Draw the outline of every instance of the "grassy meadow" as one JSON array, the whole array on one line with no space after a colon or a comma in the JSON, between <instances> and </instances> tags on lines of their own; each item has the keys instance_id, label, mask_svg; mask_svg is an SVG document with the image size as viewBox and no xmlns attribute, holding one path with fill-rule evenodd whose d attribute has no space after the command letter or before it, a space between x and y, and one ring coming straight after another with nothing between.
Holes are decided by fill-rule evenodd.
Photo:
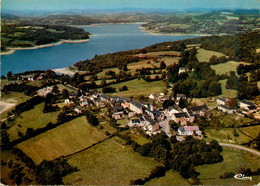
<instances>
[{"instance_id":1,"label":"grassy meadow","mask_svg":"<svg viewBox=\"0 0 260 186\"><path fill-rule=\"evenodd\" d=\"M256 171L260 164L260 158L254 155L253 154L235 149L226 148L226 146L223 150L222 155L224 159L224 161L219 163L206 165L203 165L195 167L196 171L200 172L199 178L201 183L205 185L255 185L259 183L260 181L260 176L252 176L252 181L243 181L232 178L223 179L219 179L219 176L223 175L226 172L232 172L235 174L239 173L239 169L241 168L245 168L245 169L249 168L253 171Z\"/></svg>"},{"instance_id":2,"label":"grassy meadow","mask_svg":"<svg viewBox=\"0 0 260 186\"><path fill-rule=\"evenodd\" d=\"M251 138L247 136L240 131L236 129L236 133L237 132L239 136L237 137L234 136L233 131L235 129L231 128L224 128L222 129L206 129L205 132L207 136L208 137L204 139L207 141L217 140L218 142L231 143L229 140L230 137L232 141L235 144L243 144L248 142L252 139Z\"/></svg>"},{"instance_id":3,"label":"grassy meadow","mask_svg":"<svg viewBox=\"0 0 260 186\"><path fill-rule=\"evenodd\" d=\"M209 62L209 59L214 55L218 57L225 56L226 56L225 54L213 51L207 50L200 48L202 49L197 50L197 54L196 56L199 62Z\"/></svg>"},{"instance_id":4,"label":"grassy meadow","mask_svg":"<svg viewBox=\"0 0 260 186\"><path fill-rule=\"evenodd\" d=\"M184 179L178 172L173 170L168 170L170 171L167 171L164 177L156 178L155 178L151 180L144 184L147 185L190 185L187 180Z\"/></svg>"},{"instance_id":5,"label":"grassy meadow","mask_svg":"<svg viewBox=\"0 0 260 186\"><path fill-rule=\"evenodd\" d=\"M228 73L231 71L235 71L235 72L237 71L237 67L241 64L246 64L248 63L240 62L233 61L229 61L225 63L221 63L216 65L211 65L211 68L215 70L217 75L220 75Z\"/></svg>"},{"instance_id":6,"label":"grassy meadow","mask_svg":"<svg viewBox=\"0 0 260 186\"><path fill-rule=\"evenodd\" d=\"M244 132L246 134L253 138L256 138L260 132L260 126L259 125L257 126L253 126L240 128L240 130Z\"/></svg>"},{"instance_id":7,"label":"grassy meadow","mask_svg":"<svg viewBox=\"0 0 260 186\"><path fill-rule=\"evenodd\" d=\"M110 95L114 95L126 97L137 96L142 95L147 96L151 93L164 92L166 89L166 87L163 81L159 81L147 82L146 81L142 79L138 80L139 79L136 79L112 85L111 86L115 88L116 88L117 92L122 86L126 85L129 88L127 89L129 90L120 92L112 93L108 94ZM98 91L102 91L102 89L98 89Z\"/></svg>"},{"instance_id":8,"label":"grassy meadow","mask_svg":"<svg viewBox=\"0 0 260 186\"><path fill-rule=\"evenodd\" d=\"M60 126L35 137L19 144L18 147L19 148L30 157L31 157L34 162L38 164L44 159L48 160L52 160L59 157L70 154L83 149L106 138L106 135L97 128L93 127L89 124L84 116L82 116Z\"/></svg>"},{"instance_id":9,"label":"grassy meadow","mask_svg":"<svg viewBox=\"0 0 260 186\"><path fill-rule=\"evenodd\" d=\"M51 112L47 113L43 113L44 105L44 103L42 103L35 106L34 109L32 109L28 111L23 112L18 118L14 120L14 124L8 131L10 138L11 141L19 138L18 135L19 130L21 133L25 134L27 130L27 128L37 129L38 128L42 128L46 126L49 122L56 123L56 121L57 117L60 112L60 111Z\"/></svg>"},{"instance_id":10,"label":"grassy meadow","mask_svg":"<svg viewBox=\"0 0 260 186\"><path fill-rule=\"evenodd\" d=\"M68 158L68 163L73 166L77 166L79 171L68 175L63 178L64 185L125 185L129 184L130 180L134 180L146 177L150 175L151 170L160 164L152 159L144 157L137 153L133 151L130 146L123 146L120 138L116 137L105 141L89 149L74 155Z\"/></svg>"},{"instance_id":11,"label":"grassy meadow","mask_svg":"<svg viewBox=\"0 0 260 186\"><path fill-rule=\"evenodd\" d=\"M228 97L230 98L237 97L238 93L237 90L230 89L226 89L226 85L227 79L223 79L225 80L220 80L219 82L221 85L222 91L222 95L221 93L220 97Z\"/></svg>"}]
</instances>

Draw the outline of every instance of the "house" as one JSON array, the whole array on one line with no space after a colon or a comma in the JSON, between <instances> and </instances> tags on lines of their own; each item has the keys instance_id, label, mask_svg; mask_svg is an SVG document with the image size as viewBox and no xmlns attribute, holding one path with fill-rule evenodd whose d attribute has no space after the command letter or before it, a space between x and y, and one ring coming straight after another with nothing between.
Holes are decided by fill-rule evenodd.
<instances>
[{"instance_id":1,"label":"house","mask_svg":"<svg viewBox=\"0 0 260 186\"><path fill-rule=\"evenodd\" d=\"M243 114L248 115L256 112L257 111L257 107L255 106L249 106L245 108L242 110L242 112Z\"/></svg>"},{"instance_id":2,"label":"house","mask_svg":"<svg viewBox=\"0 0 260 186\"><path fill-rule=\"evenodd\" d=\"M82 113L82 108L80 106L76 106L74 110L74 111L78 113Z\"/></svg>"},{"instance_id":3,"label":"house","mask_svg":"<svg viewBox=\"0 0 260 186\"><path fill-rule=\"evenodd\" d=\"M197 135L201 135L201 131L200 131L198 126L184 126L179 128L178 127L178 131L179 135L192 135L196 134Z\"/></svg>"},{"instance_id":4,"label":"house","mask_svg":"<svg viewBox=\"0 0 260 186\"><path fill-rule=\"evenodd\" d=\"M181 112L183 113L174 113L171 117L172 121L173 120L177 123L179 123L183 124L187 123L188 120L190 123L190 118L188 114L185 112Z\"/></svg>"},{"instance_id":5,"label":"house","mask_svg":"<svg viewBox=\"0 0 260 186\"><path fill-rule=\"evenodd\" d=\"M242 111L238 110L233 111L238 115L241 116L245 116L245 115Z\"/></svg>"},{"instance_id":6,"label":"house","mask_svg":"<svg viewBox=\"0 0 260 186\"><path fill-rule=\"evenodd\" d=\"M130 118L134 116L135 116L136 113L134 112L129 112L128 114L128 118Z\"/></svg>"},{"instance_id":7,"label":"house","mask_svg":"<svg viewBox=\"0 0 260 186\"><path fill-rule=\"evenodd\" d=\"M99 97L99 93L98 92L94 92L92 95L93 98L98 98Z\"/></svg>"},{"instance_id":8,"label":"house","mask_svg":"<svg viewBox=\"0 0 260 186\"><path fill-rule=\"evenodd\" d=\"M187 72L186 71L184 67L180 67L178 73L179 74Z\"/></svg>"},{"instance_id":9,"label":"house","mask_svg":"<svg viewBox=\"0 0 260 186\"><path fill-rule=\"evenodd\" d=\"M166 95L158 99L158 102L162 102L162 103L167 100L170 100L171 97Z\"/></svg>"},{"instance_id":10,"label":"house","mask_svg":"<svg viewBox=\"0 0 260 186\"><path fill-rule=\"evenodd\" d=\"M116 114L123 114L124 110L125 109L121 106L115 106L113 109L113 113Z\"/></svg>"},{"instance_id":11,"label":"house","mask_svg":"<svg viewBox=\"0 0 260 186\"><path fill-rule=\"evenodd\" d=\"M69 97L70 99L78 97L79 93L78 91L74 92L69 92Z\"/></svg>"},{"instance_id":12,"label":"house","mask_svg":"<svg viewBox=\"0 0 260 186\"><path fill-rule=\"evenodd\" d=\"M166 115L171 116L175 113L179 113L183 111L182 110L178 105L174 105L170 107L166 110Z\"/></svg>"},{"instance_id":13,"label":"house","mask_svg":"<svg viewBox=\"0 0 260 186\"><path fill-rule=\"evenodd\" d=\"M68 105L70 104L70 100L69 99L65 99L64 102L67 106Z\"/></svg>"},{"instance_id":14,"label":"house","mask_svg":"<svg viewBox=\"0 0 260 186\"><path fill-rule=\"evenodd\" d=\"M37 91L37 93L39 96L46 97L47 94L52 92L53 88L51 87L47 87L43 88Z\"/></svg>"},{"instance_id":15,"label":"house","mask_svg":"<svg viewBox=\"0 0 260 186\"><path fill-rule=\"evenodd\" d=\"M164 118L164 113L157 109L147 109L146 112L151 118L155 120L160 121Z\"/></svg>"},{"instance_id":16,"label":"house","mask_svg":"<svg viewBox=\"0 0 260 186\"><path fill-rule=\"evenodd\" d=\"M231 114L233 113L233 109L232 109L229 107L225 105L220 105L217 107L218 109L219 110L226 113Z\"/></svg>"},{"instance_id":17,"label":"house","mask_svg":"<svg viewBox=\"0 0 260 186\"><path fill-rule=\"evenodd\" d=\"M246 110L248 106L255 106L255 104L247 100L243 100L239 102L239 107L241 108L245 108Z\"/></svg>"},{"instance_id":18,"label":"house","mask_svg":"<svg viewBox=\"0 0 260 186\"><path fill-rule=\"evenodd\" d=\"M193 116L196 118L199 118L203 112L200 111L207 110L208 110L208 108L204 103L203 105L191 107L189 108L184 108L183 111L188 113L188 114L190 117Z\"/></svg>"},{"instance_id":19,"label":"house","mask_svg":"<svg viewBox=\"0 0 260 186\"><path fill-rule=\"evenodd\" d=\"M131 110L138 114L142 114L143 112L143 107L141 103L136 101L130 101L130 110Z\"/></svg>"},{"instance_id":20,"label":"house","mask_svg":"<svg viewBox=\"0 0 260 186\"><path fill-rule=\"evenodd\" d=\"M106 102L109 100L109 96L108 96L104 94L100 94L100 96L99 96L101 100L101 101Z\"/></svg>"},{"instance_id":21,"label":"house","mask_svg":"<svg viewBox=\"0 0 260 186\"><path fill-rule=\"evenodd\" d=\"M123 107L125 109L130 107L130 102L126 101L127 102L124 102L121 104Z\"/></svg>"},{"instance_id":22,"label":"house","mask_svg":"<svg viewBox=\"0 0 260 186\"><path fill-rule=\"evenodd\" d=\"M225 105L227 103L227 99L222 97L218 97L216 101L218 105Z\"/></svg>"},{"instance_id":23,"label":"house","mask_svg":"<svg viewBox=\"0 0 260 186\"><path fill-rule=\"evenodd\" d=\"M112 118L114 118L116 120L122 119L126 117L122 114L120 113L114 113L113 115L112 113Z\"/></svg>"},{"instance_id":24,"label":"house","mask_svg":"<svg viewBox=\"0 0 260 186\"><path fill-rule=\"evenodd\" d=\"M140 120L138 119L131 119L129 123L128 124L129 127L139 127L140 123Z\"/></svg>"},{"instance_id":25,"label":"house","mask_svg":"<svg viewBox=\"0 0 260 186\"><path fill-rule=\"evenodd\" d=\"M148 129L150 132L154 132L158 130L159 130L159 123L152 119L148 118L146 121L146 125Z\"/></svg>"},{"instance_id":26,"label":"house","mask_svg":"<svg viewBox=\"0 0 260 186\"><path fill-rule=\"evenodd\" d=\"M158 99L160 95L158 93L154 93L149 95L149 99Z\"/></svg>"},{"instance_id":27,"label":"house","mask_svg":"<svg viewBox=\"0 0 260 186\"><path fill-rule=\"evenodd\" d=\"M187 98L185 94L177 94L176 96L176 100L179 101L181 100L179 99L186 100L186 98Z\"/></svg>"},{"instance_id":28,"label":"house","mask_svg":"<svg viewBox=\"0 0 260 186\"><path fill-rule=\"evenodd\" d=\"M202 109L200 112L200 116L202 116L208 119L210 118L211 114L212 113L206 110L207 109Z\"/></svg>"}]
</instances>

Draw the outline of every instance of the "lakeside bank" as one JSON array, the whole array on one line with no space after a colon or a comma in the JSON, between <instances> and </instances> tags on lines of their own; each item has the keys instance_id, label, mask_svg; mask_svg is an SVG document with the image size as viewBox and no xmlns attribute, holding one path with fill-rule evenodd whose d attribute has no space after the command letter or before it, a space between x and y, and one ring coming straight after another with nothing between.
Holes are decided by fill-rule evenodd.
<instances>
[{"instance_id":1,"label":"lakeside bank","mask_svg":"<svg viewBox=\"0 0 260 186\"><path fill-rule=\"evenodd\" d=\"M60 45L64 43L80 43L87 42L91 39L84 39L80 40L62 40L55 43L46 44L42 45L38 45L33 47L10 47L6 49L9 49L9 51L3 52L0 53L0 55L7 55L12 54L17 50L27 50L38 49L42 48L55 46Z\"/></svg>"}]
</instances>

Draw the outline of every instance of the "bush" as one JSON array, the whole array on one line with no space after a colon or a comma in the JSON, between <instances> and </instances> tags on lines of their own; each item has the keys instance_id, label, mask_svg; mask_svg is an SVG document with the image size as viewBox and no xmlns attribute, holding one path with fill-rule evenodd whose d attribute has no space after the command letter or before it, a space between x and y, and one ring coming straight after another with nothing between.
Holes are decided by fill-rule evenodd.
<instances>
[{"instance_id":1,"label":"bush","mask_svg":"<svg viewBox=\"0 0 260 186\"><path fill-rule=\"evenodd\" d=\"M103 93L112 93L116 92L116 89L113 87L104 87L102 90Z\"/></svg>"}]
</instances>

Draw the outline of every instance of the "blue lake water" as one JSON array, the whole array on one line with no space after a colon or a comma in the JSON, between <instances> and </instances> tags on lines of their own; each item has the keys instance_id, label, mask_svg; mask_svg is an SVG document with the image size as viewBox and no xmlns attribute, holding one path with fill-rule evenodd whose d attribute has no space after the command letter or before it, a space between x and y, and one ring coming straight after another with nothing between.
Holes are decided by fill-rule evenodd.
<instances>
[{"instance_id":1,"label":"blue lake water","mask_svg":"<svg viewBox=\"0 0 260 186\"><path fill-rule=\"evenodd\" d=\"M159 35L152 35L142 31L139 24L113 24L109 25L98 26L88 27L84 27L85 30L96 36L91 37L89 42L79 43L66 43L56 46L49 47L37 49L25 50L16 50L13 54L1 56L1 74L6 75L8 71L13 71L11 72L16 73L33 70L43 70L67 67L74 64L79 61L93 58L95 54L102 54L111 53L115 52L140 48L157 43L168 41L182 40L183 39L197 37L192 35L188 36L181 36Z\"/></svg>"}]
</instances>

